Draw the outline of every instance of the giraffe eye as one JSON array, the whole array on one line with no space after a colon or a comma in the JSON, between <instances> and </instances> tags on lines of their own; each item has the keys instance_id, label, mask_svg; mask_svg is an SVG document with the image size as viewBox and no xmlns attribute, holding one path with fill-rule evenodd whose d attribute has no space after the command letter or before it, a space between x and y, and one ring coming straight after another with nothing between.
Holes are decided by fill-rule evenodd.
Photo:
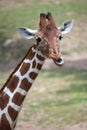
<instances>
[{"instance_id":1,"label":"giraffe eye","mask_svg":"<svg viewBox=\"0 0 87 130\"><path fill-rule=\"evenodd\" d=\"M59 37L59 40L62 40L63 36L61 34Z\"/></svg>"},{"instance_id":2,"label":"giraffe eye","mask_svg":"<svg viewBox=\"0 0 87 130\"><path fill-rule=\"evenodd\" d=\"M37 37L36 40L37 42L41 42L42 41L41 37Z\"/></svg>"}]
</instances>

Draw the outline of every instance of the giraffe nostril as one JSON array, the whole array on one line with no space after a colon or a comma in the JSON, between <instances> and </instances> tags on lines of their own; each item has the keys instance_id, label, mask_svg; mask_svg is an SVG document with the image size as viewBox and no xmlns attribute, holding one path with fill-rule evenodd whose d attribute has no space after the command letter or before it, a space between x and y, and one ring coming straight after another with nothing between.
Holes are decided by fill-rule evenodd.
<instances>
[{"instance_id":1,"label":"giraffe nostril","mask_svg":"<svg viewBox=\"0 0 87 130\"><path fill-rule=\"evenodd\" d=\"M57 54L59 52L55 49L49 49L49 53L52 54Z\"/></svg>"}]
</instances>

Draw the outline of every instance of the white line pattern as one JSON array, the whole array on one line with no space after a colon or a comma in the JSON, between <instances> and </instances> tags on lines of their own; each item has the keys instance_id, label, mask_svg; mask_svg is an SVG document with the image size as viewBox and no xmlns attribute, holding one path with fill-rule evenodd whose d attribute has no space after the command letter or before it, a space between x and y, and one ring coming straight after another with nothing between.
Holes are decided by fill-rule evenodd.
<instances>
[{"instance_id":1,"label":"white line pattern","mask_svg":"<svg viewBox=\"0 0 87 130\"><path fill-rule=\"evenodd\" d=\"M19 106L16 104L12 102L12 100L14 96L16 93L20 93L22 96L26 96L27 92L27 91L21 88L20 87L22 80L26 78L31 84L32 84L34 80L28 75L32 72L34 72L38 74L39 70L37 69L37 65L38 63L42 65L44 62L45 61L40 61L37 57L37 53L38 55L43 57L42 53L38 51L33 48L32 49L32 50L35 54L33 58L31 60L27 59L24 59L24 60L21 64L19 68L14 74L13 76L19 77L17 78L19 79L16 89L15 88L14 92L11 92L8 87L8 86L5 87L3 91L4 93L3 97L6 93L10 98L9 101L6 107L2 110L0 108L0 116L1 114L0 118L3 114L5 114L7 119L9 122L11 129L12 130L13 130L16 120L13 122L8 112L8 107L10 106L16 111L20 111L22 104ZM28 71L23 75L21 75L20 70L23 64L24 63L29 63L30 65L30 67ZM33 61L36 61L36 65L35 68L32 68Z\"/></svg>"}]
</instances>

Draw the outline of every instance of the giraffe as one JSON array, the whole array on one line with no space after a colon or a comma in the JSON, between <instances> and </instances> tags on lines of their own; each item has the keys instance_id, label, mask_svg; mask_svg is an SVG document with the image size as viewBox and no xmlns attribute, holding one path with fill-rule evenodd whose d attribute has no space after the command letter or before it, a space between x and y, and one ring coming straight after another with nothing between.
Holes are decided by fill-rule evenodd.
<instances>
[{"instance_id":1,"label":"giraffe","mask_svg":"<svg viewBox=\"0 0 87 130\"><path fill-rule=\"evenodd\" d=\"M64 62L60 52L60 46L59 42L62 38L62 35L68 33L71 29L73 25L73 20L66 22L59 27L57 27L54 19L51 13L46 13L48 14L42 13L40 15L39 29L38 30L34 30L22 27L18 27L18 30L23 37L27 39L35 38L36 39L36 43L33 45L31 47L28 51L27 53L21 61L17 66L1 89L0 92L0 130L14 130L16 125L17 119L20 111L22 107L23 102L26 96L34 81L42 67L43 64L46 58L49 58L53 60L55 64L59 65L59 66L63 64Z\"/></svg>"}]
</instances>

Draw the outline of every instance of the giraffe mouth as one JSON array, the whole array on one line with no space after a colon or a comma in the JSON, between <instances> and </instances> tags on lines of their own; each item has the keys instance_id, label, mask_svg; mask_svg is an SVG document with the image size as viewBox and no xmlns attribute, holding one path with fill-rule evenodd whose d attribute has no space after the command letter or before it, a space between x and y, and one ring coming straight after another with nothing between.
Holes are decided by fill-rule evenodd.
<instances>
[{"instance_id":1,"label":"giraffe mouth","mask_svg":"<svg viewBox=\"0 0 87 130\"><path fill-rule=\"evenodd\" d=\"M64 60L61 56L60 58L56 59L53 60L56 65L61 66L64 64Z\"/></svg>"}]
</instances>

